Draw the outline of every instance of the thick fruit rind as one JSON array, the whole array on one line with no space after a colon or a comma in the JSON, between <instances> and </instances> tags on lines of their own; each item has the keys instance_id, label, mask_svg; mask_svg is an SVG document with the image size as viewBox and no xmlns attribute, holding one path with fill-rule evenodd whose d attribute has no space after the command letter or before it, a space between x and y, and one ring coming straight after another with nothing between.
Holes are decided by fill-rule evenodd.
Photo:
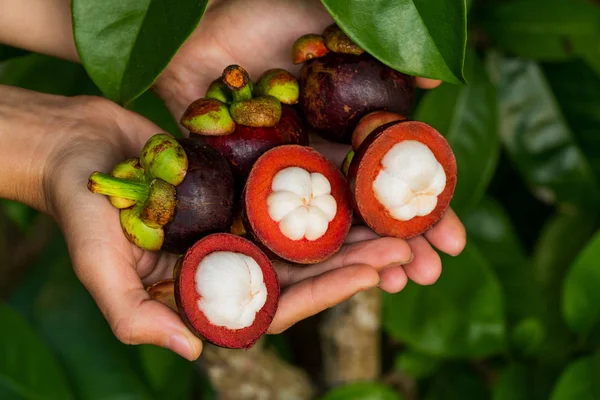
<instances>
[{"instance_id":1,"label":"thick fruit rind","mask_svg":"<svg viewBox=\"0 0 600 400\"><path fill-rule=\"evenodd\" d=\"M245 209L244 215L248 230L255 239L275 254L283 259L296 263L309 264L320 262L328 258L340 249L343 244L351 225L352 212L349 193L346 181L340 170L329 160L315 150L309 147L296 145L284 145L272 149L263 154L257 161L251 171L247 181L243 198ZM281 231L278 223L271 218L268 211L267 198L272 191L272 181L276 173L287 167L301 167L310 173L317 172L322 174L329 180L331 187L331 195L335 198L337 205L336 215L329 225L326 233L319 239L312 241L306 239L294 240L285 237Z\"/></svg>"},{"instance_id":2,"label":"thick fruit rind","mask_svg":"<svg viewBox=\"0 0 600 400\"><path fill-rule=\"evenodd\" d=\"M197 335L218 346L235 349L252 347L260 337L266 333L276 313L279 299L280 287L276 273L270 261L258 247L248 240L231 234L219 233L205 237L194 244L183 257L182 263L175 281L175 298L180 315L188 327ZM195 276L198 264L209 254L218 251L239 252L254 259L260 267L267 290L267 298L265 304L256 314L253 324L247 328L232 330L211 324L203 313L198 309L198 301L200 297L196 290Z\"/></svg>"},{"instance_id":3,"label":"thick fruit rind","mask_svg":"<svg viewBox=\"0 0 600 400\"><path fill-rule=\"evenodd\" d=\"M348 183L352 194L353 208L368 226L379 235L396 237L406 239L419 235L433 227L443 216L449 205L455 190L457 179L457 168L455 156L448 142L437 130L425 123L416 121L406 120L393 122L383 125L372 132L363 142L353 158L348 174ZM382 167L381 160L394 145L405 140L416 140L426 145L432 152L439 163L443 166L446 177L446 186L438 197L436 206L432 212L425 216L417 216L407 221L400 221L392 218L386 208L376 199L372 186Z\"/></svg>"}]
</instances>

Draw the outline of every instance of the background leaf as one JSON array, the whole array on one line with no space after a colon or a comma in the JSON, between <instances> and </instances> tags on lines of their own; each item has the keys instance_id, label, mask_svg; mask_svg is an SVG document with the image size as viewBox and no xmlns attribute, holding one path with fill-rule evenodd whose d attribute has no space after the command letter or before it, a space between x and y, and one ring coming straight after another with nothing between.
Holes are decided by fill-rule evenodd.
<instances>
[{"instance_id":1,"label":"background leaf","mask_svg":"<svg viewBox=\"0 0 600 400\"><path fill-rule=\"evenodd\" d=\"M100 2L93 0L73 0L72 4L74 35L79 55L86 70L105 95L115 101L126 104L148 89L163 70L180 47L197 26L205 11L208 0L189 1L185 0L107 0Z\"/></svg>"},{"instance_id":2,"label":"background leaf","mask_svg":"<svg viewBox=\"0 0 600 400\"><path fill-rule=\"evenodd\" d=\"M548 201L556 201L573 206L579 205L593 210L600 201L600 191L597 178L585 154L579 146L572 131L567 124L539 67L534 63L517 59L497 58L493 64L499 80L499 91L501 115L501 138L514 163L538 196Z\"/></svg>"},{"instance_id":3,"label":"background leaf","mask_svg":"<svg viewBox=\"0 0 600 400\"><path fill-rule=\"evenodd\" d=\"M600 284L600 264L598 261L600 258L600 234L597 234L587 245L571 267L564 281L562 310L565 318L570 328L579 333L588 333L600 320L600 291L597 289Z\"/></svg>"},{"instance_id":4,"label":"background leaf","mask_svg":"<svg viewBox=\"0 0 600 400\"><path fill-rule=\"evenodd\" d=\"M360 0L321 0L340 27L357 43L369 53L390 67L411 75L441 79L448 82L459 83L464 82L463 70L466 41L466 8L464 0L459 0L450 2L443 0L372 0L367 2Z\"/></svg>"},{"instance_id":5,"label":"background leaf","mask_svg":"<svg viewBox=\"0 0 600 400\"><path fill-rule=\"evenodd\" d=\"M63 369L49 349L36 334L23 317L4 303L0 302L0 318L4 329L0 329L0 397L4 400L68 400L74 398L65 376Z\"/></svg>"},{"instance_id":6,"label":"background leaf","mask_svg":"<svg viewBox=\"0 0 600 400\"><path fill-rule=\"evenodd\" d=\"M422 398L425 400L454 400L477 399L484 399L489 398L489 391L484 382L475 372L472 368L461 363L449 363L438 373L430 383L429 389Z\"/></svg>"},{"instance_id":7,"label":"background leaf","mask_svg":"<svg viewBox=\"0 0 600 400\"><path fill-rule=\"evenodd\" d=\"M597 39L600 34L600 9L589 1L581 0L518 0L520 1L497 2L482 8L481 23L496 45L512 53L523 57L539 60L563 60L570 59L579 54L586 53L591 50L587 43L597 43Z\"/></svg>"},{"instance_id":8,"label":"background leaf","mask_svg":"<svg viewBox=\"0 0 600 400\"><path fill-rule=\"evenodd\" d=\"M155 398L163 400L170 400L191 399L191 383L194 364L167 349L151 345L140 345L138 348L142 368L151 387Z\"/></svg>"},{"instance_id":9,"label":"background leaf","mask_svg":"<svg viewBox=\"0 0 600 400\"><path fill-rule=\"evenodd\" d=\"M402 400L404 397L390 388L382 384L372 382L360 382L351 384L337 388L329 392L325 395L321 397L321 400Z\"/></svg>"},{"instance_id":10,"label":"background leaf","mask_svg":"<svg viewBox=\"0 0 600 400\"><path fill-rule=\"evenodd\" d=\"M394 338L405 343L425 354L442 357L482 357L501 352L504 347L505 333L504 310L501 288L490 265L473 244L469 243L463 252L458 257L441 256L444 269L441 277L434 286L420 286L410 282L401 293L383 296L383 324L386 331Z\"/></svg>"},{"instance_id":11,"label":"background leaf","mask_svg":"<svg viewBox=\"0 0 600 400\"><path fill-rule=\"evenodd\" d=\"M460 214L476 204L483 195L496 167L500 146L498 131L498 119L495 87L491 84L482 65L473 52L468 52L466 72L470 84L462 86L445 83L425 94L416 111L415 119L430 124L446 137L454 152L457 160L458 174L457 186L451 205Z\"/></svg>"},{"instance_id":12,"label":"background leaf","mask_svg":"<svg viewBox=\"0 0 600 400\"><path fill-rule=\"evenodd\" d=\"M591 400L600 398L600 384L597 378L600 374L600 355L583 357L568 365L556 385L550 399L553 400L571 400L575 399L582 400Z\"/></svg>"},{"instance_id":13,"label":"background leaf","mask_svg":"<svg viewBox=\"0 0 600 400\"><path fill-rule=\"evenodd\" d=\"M535 398L534 395L535 391L532 385L534 385L530 370L525 365L515 364L510 364L499 374L498 381L493 385L492 400L531 400Z\"/></svg>"}]
</instances>

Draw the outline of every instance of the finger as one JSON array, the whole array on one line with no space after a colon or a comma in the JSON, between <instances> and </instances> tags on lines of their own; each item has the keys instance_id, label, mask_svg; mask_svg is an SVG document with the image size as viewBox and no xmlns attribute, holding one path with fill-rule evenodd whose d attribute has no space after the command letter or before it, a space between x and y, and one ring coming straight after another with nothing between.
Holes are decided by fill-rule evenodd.
<instances>
[{"instance_id":1,"label":"finger","mask_svg":"<svg viewBox=\"0 0 600 400\"><path fill-rule=\"evenodd\" d=\"M113 242L92 241L87 245L80 243L72 247L73 253L72 257L77 275L95 300L111 327L116 337L125 344L151 344L167 348L190 360L197 359L202 351L202 342L188 330L176 313L157 301L151 300L144 288L133 266L124 261L123 254L114 251Z\"/></svg>"},{"instance_id":2,"label":"finger","mask_svg":"<svg viewBox=\"0 0 600 400\"><path fill-rule=\"evenodd\" d=\"M402 266L394 266L383 269L380 273L380 282L379 287L383 290L389 293L397 293L401 291L407 285L408 279L406 272Z\"/></svg>"},{"instance_id":3,"label":"finger","mask_svg":"<svg viewBox=\"0 0 600 400\"><path fill-rule=\"evenodd\" d=\"M354 265L334 270L318 276L309 278L292 286L282 293L279 302L278 310L268 332L272 334L281 333L299 321L316 314L345 300L357 293L376 286L379 281L379 276L376 270L366 265Z\"/></svg>"},{"instance_id":4,"label":"finger","mask_svg":"<svg viewBox=\"0 0 600 400\"><path fill-rule=\"evenodd\" d=\"M410 246L414 255L413 261L403 266L404 269L409 279L420 285L430 285L436 282L441 274L441 260L439 256L423 236L418 236L408 240Z\"/></svg>"},{"instance_id":5,"label":"finger","mask_svg":"<svg viewBox=\"0 0 600 400\"><path fill-rule=\"evenodd\" d=\"M456 214L452 209L448 209L444 216L434 227L424 234L428 241L439 250L450 255L455 256L459 255L466 245L466 231L464 226Z\"/></svg>"},{"instance_id":6,"label":"finger","mask_svg":"<svg viewBox=\"0 0 600 400\"><path fill-rule=\"evenodd\" d=\"M442 82L441 80L437 80L419 77L416 77L416 85L421 88L424 89L431 89L435 88L441 84Z\"/></svg>"},{"instance_id":7,"label":"finger","mask_svg":"<svg viewBox=\"0 0 600 400\"><path fill-rule=\"evenodd\" d=\"M286 287L295 283L324 273L333 270L353 265L368 265L376 270L380 270L387 266L400 264L408 262L411 257L411 249L407 242L397 238L384 237L376 239L363 241L351 244L344 245L341 250L330 258L320 263L308 266L297 266L281 263L274 264L282 287Z\"/></svg>"},{"instance_id":8,"label":"finger","mask_svg":"<svg viewBox=\"0 0 600 400\"><path fill-rule=\"evenodd\" d=\"M369 228L365 226L355 226L350 229L348 234L345 239L345 244L349 244L362 241L371 240L381 237Z\"/></svg>"}]
</instances>

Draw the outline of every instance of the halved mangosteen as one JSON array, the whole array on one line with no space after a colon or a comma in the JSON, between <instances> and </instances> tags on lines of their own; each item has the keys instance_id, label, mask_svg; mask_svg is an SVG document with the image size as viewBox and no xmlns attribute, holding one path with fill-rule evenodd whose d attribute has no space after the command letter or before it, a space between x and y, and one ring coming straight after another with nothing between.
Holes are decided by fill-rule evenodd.
<instances>
[{"instance_id":1,"label":"halved mangosteen","mask_svg":"<svg viewBox=\"0 0 600 400\"><path fill-rule=\"evenodd\" d=\"M263 154L256 162L249 175L243 196L244 208L244 221L248 230L257 242L279 257L292 262L308 264L325 260L338 251L344 242L350 228L352 213L348 188L344 177L334 164L312 148L298 145L284 145L272 149Z\"/></svg>"},{"instance_id":2,"label":"halved mangosteen","mask_svg":"<svg viewBox=\"0 0 600 400\"><path fill-rule=\"evenodd\" d=\"M276 273L269 259L258 247L248 240L231 234L217 233L205 237L194 244L180 260L175 270L174 294L178 312L184 321L195 334L218 346L229 348L250 348L268 329L273 319L278 306L280 287ZM163 290L154 290L162 296L155 299L166 302Z\"/></svg>"},{"instance_id":3,"label":"halved mangosteen","mask_svg":"<svg viewBox=\"0 0 600 400\"><path fill-rule=\"evenodd\" d=\"M392 236L406 239L421 234L432 227L441 219L448 207L456 186L457 176L457 169L455 156L449 144L441 134L428 124L416 121L402 120L384 124L376 129L366 137L352 157L348 171L348 181L352 195L354 209L369 227L382 236Z\"/></svg>"}]
</instances>

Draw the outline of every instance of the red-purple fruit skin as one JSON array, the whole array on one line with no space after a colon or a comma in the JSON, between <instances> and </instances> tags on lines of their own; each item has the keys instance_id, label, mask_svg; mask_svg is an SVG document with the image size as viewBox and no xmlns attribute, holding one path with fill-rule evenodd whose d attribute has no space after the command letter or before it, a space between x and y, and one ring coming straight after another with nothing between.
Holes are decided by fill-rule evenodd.
<instances>
[{"instance_id":1,"label":"red-purple fruit skin","mask_svg":"<svg viewBox=\"0 0 600 400\"><path fill-rule=\"evenodd\" d=\"M371 111L386 110L404 115L408 114L414 104L415 90L415 82L414 77L401 73L383 64L365 52L360 56L330 52L325 56L307 61L302 67L299 80L300 90L300 106L308 125L323 137L330 140L343 143L350 143L354 127L360 118Z\"/></svg>"},{"instance_id":2,"label":"red-purple fruit skin","mask_svg":"<svg viewBox=\"0 0 600 400\"><path fill-rule=\"evenodd\" d=\"M210 233L227 231L231 225L234 203L234 179L230 166L220 153L211 147L193 138L181 138L177 141L183 146L188 158L188 169L185 179L176 189L177 204L174 217L169 223L164 226L165 239L161 250L177 254L182 254L197 241Z\"/></svg>"},{"instance_id":3,"label":"red-purple fruit skin","mask_svg":"<svg viewBox=\"0 0 600 400\"><path fill-rule=\"evenodd\" d=\"M274 127L256 128L236 124L236 131L232 135L218 136L204 136L191 133L190 136L210 145L218 151L228 160L239 188L243 185L253 165L260 155L274 147L285 144L293 144L308 145L308 134L297 112L290 106L282 105L282 115L280 120Z\"/></svg>"}]
</instances>

